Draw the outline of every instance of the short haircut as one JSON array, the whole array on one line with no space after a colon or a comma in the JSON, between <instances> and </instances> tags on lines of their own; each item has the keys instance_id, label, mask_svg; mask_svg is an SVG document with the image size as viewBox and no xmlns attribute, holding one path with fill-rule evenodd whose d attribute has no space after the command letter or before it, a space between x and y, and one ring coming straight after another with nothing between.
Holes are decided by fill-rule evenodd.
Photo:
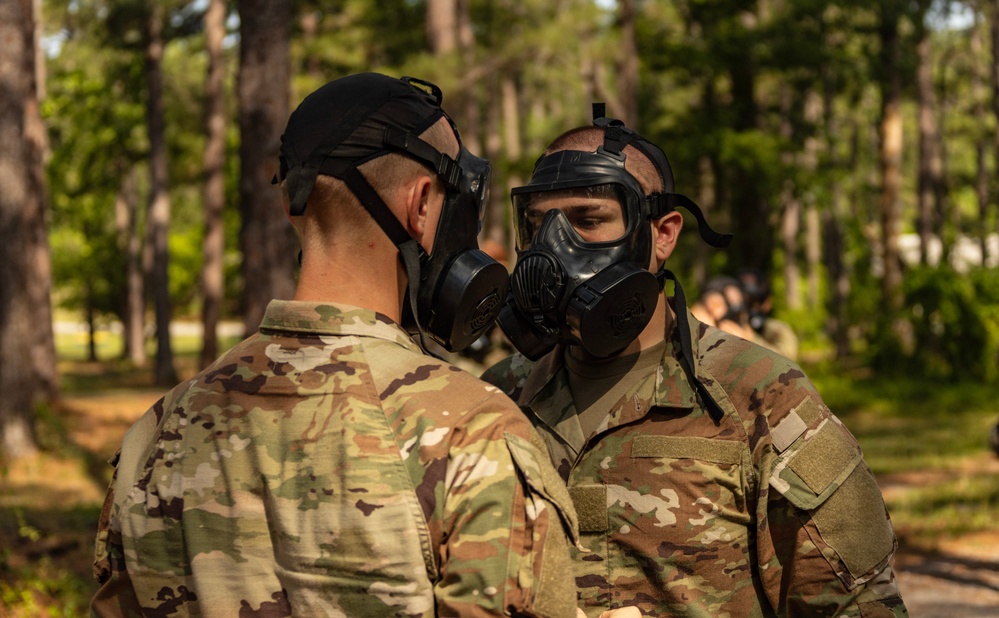
<instances>
[{"instance_id":1,"label":"short haircut","mask_svg":"<svg viewBox=\"0 0 999 618\"><path fill-rule=\"evenodd\" d=\"M583 126L568 131L555 138L544 152L545 155L564 150L575 150L587 152L593 152L604 143L604 129L596 126ZM653 163L639 150L631 145L624 147L626 169L636 178L646 195L663 190L664 186L661 175Z\"/></svg>"},{"instance_id":2,"label":"short haircut","mask_svg":"<svg viewBox=\"0 0 999 618\"><path fill-rule=\"evenodd\" d=\"M372 217L345 183L338 178L320 174L309 197L301 231L303 248L321 248L334 239L340 239L348 236L365 239L379 228ZM357 167L384 201L388 202L392 192L420 175L429 174L433 179L434 193L443 193L445 188L438 174L421 162L399 153L387 153ZM439 151L455 157L458 151L457 140L447 121L434 123L419 136Z\"/></svg>"}]
</instances>

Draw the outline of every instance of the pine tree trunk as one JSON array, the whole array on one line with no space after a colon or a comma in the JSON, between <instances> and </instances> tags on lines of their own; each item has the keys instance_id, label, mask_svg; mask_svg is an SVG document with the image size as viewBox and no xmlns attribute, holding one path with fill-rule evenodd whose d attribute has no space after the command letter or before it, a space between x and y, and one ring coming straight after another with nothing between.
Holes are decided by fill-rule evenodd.
<instances>
[{"instance_id":1,"label":"pine tree trunk","mask_svg":"<svg viewBox=\"0 0 999 618\"><path fill-rule=\"evenodd\" d=\"M781 215L781 241L783 252L783 276L785 284L785 299L788 309L796 310L801 307L800 274L798 263L798 241L802 209L795 182L789 178L784 180L780 197ZM785 84L781 89L780 101L781 109L780 134L786 144L796 144L795 130L791 120L792 94L789 85ZM784 152L781 161L788 170L796 167L796 157L794 152Z\"/></svg>"},{"instance_id":2,"label":"pine tree trunk","mask_svg":"<svg viewBox=\"0 0 999 618\"><path fill-rule=\"evenodd\" d=\"M34 419L36 406L55 398L58 389L50 297L51 271L47 232L47 210L42 156L45 142L38 106L34 3L30 0L0 0L0 83L5 84L0 93L0 187L0 264L0 361L0 458L18 458L35 453Z\"/></svg>"},{"instance_id":3,"label":"pine tree trunk","mask_svg":"<svg viewBox=\"0 0 999 618\"><path fill-rule=\"evenodd\" d=\"M204 336L199 365L204 368L214 361L219 352L218 327L221 318L224 287L223 257L224 251L224 236L223 215L225 199L224 176L226 118L223 85L224 69L221 49L225 31L226 0L211 0L204 18L208 59L208 71L205 96L206 104L206 142L204 158L205 172L204 198L205 232L203 243L204 260L202 270L202 283L203 305L202 320Z\"/></svg>"},{"instance_id":4,"label":"pine tree trunk","mask_svg":"<svg viewBox=\"0 0 999 618\"><path fill-rule=\"evenodd\" d=\"M883 265L882 292L885 309L890 316L896 316L902 305L901 286L902 275L899 250L901 169L903 138L903 123L901 113L901 83L898 67L898 17L888 8L882 8L882 17L880 26L882 82L882 113L880 131L880 158L882 193L881 198L881 256Z\"/></svg>"},{"instance_id":5,"label":"pine tree trunk","mask_svg":"<svg viewBox=\"0 0 999 618\"><path fill-rule=\"evenodd\" d=\"M972 107L973 123L978 129L974 139L975 147L976 173L975 190L978 207L978 238L983 268L989 261L988 247L989 185L989 177L986 159L987 146L985 133L981 128L986 126L985 99L985 85L982 73L982 64L983 50L981 12L975 6L975 20L971 30L970 43L971 56L973 60L970 77L971 81L970 89L973 102Z\"/></svg>"},{"instance_id":6,"label":"pine tree trunk","mask_svg":"<svg viewBox=\"0 0 999 618\"><path fill-rule=\"evenodd\" d=\"M636 41L635 25L636 19L636 11L635 0L618 0L618 18L621 35L620 58L618 65L618 88L620 104L620 117L629 127L636 127L638 120L638 103L637 99L639 76L639 58Z\"/></svg>"},{"instance_id":7,"label":"pine tree trunk","mask_svg":"<svg viewBox=\"0 0 999 618\"><path fill-rule=\"evenodd\" d=\"M993 178L999 171L999 0L992 0L991 4L990 23L992 50L991 75L992 97L992 108L995 125L994 140L994 166Z\"/></svg>"},{"instance_id":8,"label":"pine tree trunk","mask_svg":"<svg viewBox=\"0 0 999 618\"><path fill-rule=\"evenodd\" d=\"M801 202L795 194L794 183L786 179L781 196L782 210L781 236L784 257L783 274L785 281L786 302L789 309L796 310L801 307L800 271L798 265L798 237L800 229L801 211Z\"/></svg>"},{"instance_id":9,"label":"pine tree trunk","mask_svg":"<svg viewBox=\"0 0 999 618\"><path fill-rule=\"evenodd\" d=\"M928 28L921 24L916 28L919 35L917 46L918 65L917 74L917 94L919 139L919 155L917 225L920 241L920 260L924 265L929 263L933 230L942 228L945 222L936 220L936 215L940 210L941 161L939 149L939 134L936 117L936 98L934 94L933 73L933 60L931 52L931 42Z\"/></svg>"},{"instance_id":10,"label":"pine tree trunk","mask_svg":"<svg viewBox=\"0 0 999 618\"><path fill-rule=\"evenodd\" d=\"M138 198L136 184L136 171L131 167L124 175L116 199L116 225L119 238L119 245L126 257L126 289L124 303L121 312L124 334L123 358L129 359L136 368L146 366L145 339L145 310L144 277L142 261L142 239L138 219Z\"/></svg>"},{"instance_id":11,"label":"pine tree trunk","mask_svg":"<svg viewBox=\"0 0 999 618\"><path fill-rule=\"evenodd\" d=\"M827 303L828 320L826 330L835 346L837 358L845 358L849 353L849 344L847 314L847 302L850 288L849 278L844 258L845 250L844 234L842 230L842 222L845 217L843 206L843 190L837 174L833 173L830 189L830 207L822 214L822 253L829 284L829 293ZM825 147L828 166L837 172L842 164L837 153L836 139L839 135L839 126L834 106L835 89L831 69L823 69L823 115L827 140ZM855 140L850 140L854 145L852 149L856 149Z\"/></svg>"},{"instance_id":12,"label":"pine tree trunk","mask_svg":"<svg viewBox=\"0 0 999 618\"><path fill-rule=\"evenodd\" d=\"M164 18L162 5L153 2L149 17L146 57L147 101L147 123L150 147L149 161L150 173L150 195L148 223L150 230L152 261L151 281L155 314L157 348L155 357L154 378L157 385L171 386L177 382L177 374L174 366L170 332L172 312L169 290L168 266L169 262L168 239L170 220L170 202L168 186L168 165L165 136L162 65L164 46L162 31Z\"/></svg>"},{"instance_id":13,"label":"pine tree trunk","mask_svg":"<svg viewBox=\"0 0 999 618\"><path fill-rule=\"evenodd\" d=\"M457 9L456 0L427 0L426 7L426 24L429 46L432 53L436 55L449 54L457 48Z\"/></svg>"},{"instance_id":14,"label":"pine tree trunk","mask_svg":"<svg viewBox=\"0 0 999 618\"><path fill-rule=\"evenodd\" d=\"M518 89L514 76L505 70L500 80L502 122L505 157L506 161L517 161L522 157L523 149L521 138ZM509 238L506 233L506 225L511 219L506 192L502 192L501 199L494 202L488 213L489 223L487 231L487 238L503 247L508 247ZM523 180L514 168L506 178L505 187L513 187L523 184Z\"/></svg>"},{"instance_id":15,"label":"pine tree trunk","mask_svg":"<svg viewBox=\"0 0 999 618\"><path fill-rule=\"evenodd\" d=\"M238 87L240 133L240 178L239 201L241 216L240 244L243 257L242 269L244 281L244 326L247 334L256 332L269 300L290 298L294 292L294 278L298 243L292 227L286 221L279 187L270 183L277 168L281 134L289 116L290 60L290 29L294 4L289 0L239 0L241 42Z\"/></svg>"}]
</instances>

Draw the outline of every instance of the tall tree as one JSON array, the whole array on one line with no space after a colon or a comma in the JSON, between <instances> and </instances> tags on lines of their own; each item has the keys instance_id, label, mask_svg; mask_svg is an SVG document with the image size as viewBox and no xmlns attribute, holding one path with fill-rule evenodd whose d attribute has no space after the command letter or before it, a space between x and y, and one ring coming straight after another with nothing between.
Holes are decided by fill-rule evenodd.
<instances>
[{"instance_id":1,"label":"tall tree","mask_svg":"<svg viewBox=\"0 0 999 618\"><path fill-rule=\"evenodd\" d=\"M222 53L222 43L225 33L226 0L210 0L204 19L208 66L205 95L206 138L204 161L205 170L204 193L205 233L203 241L202 291L203 297L202 319L204 336L200 359L202 368L211 363L218 354L218 327L221 317L224 288L223 267L224 237L223 213L225 200L224 173L226 116L223 86L224 68Z\"/></svg>"},{"instance_id":2,"label":"tall tree","mask_svg":"<svg viewBox=\"0 0 999 618\"><path fill-rule=\"evenodd\" d=\"M426 26L431 52L435 55L443 55L451 53L457 48L458 39L457 20L457 0L426 0Z\"/></svg>"},{"instance_id":3,"label":"tall tree","mask_svg":"<svg viewBox=\"0 0 999 618\"><path fill-rule=\"evenodd\" d=\"M240 17L240 64L238 82L239 125L241 134L239 203L242 220L240 243L243 256L242 269L244 281L244 326L247 333L254 332L258 327L268 302L275 298L290 298L294 290L295 257L297 253L297 241L281 210L280 190L270 182L277 168L281 132L289 114L290 62L290 28L294 13L292 0L239 0L237 4Z\"/></svg>"},{"instance_id":4,"label":"tall tree","mask_svg":"<svg viewBox=\"0 0 999 618\"><path fill-rule=\"evenodd\" d=\"M902 279L899 246L901 219L900 211L901 169L903 140L902 99L902 87L899 69L899 40L900 0L890 0L881 4L879 19L881 87L880 156L881 178L881 256L883 265L882 296L885 308L890 316L896 316L902 305L901 283Z\"/></svg>"},{"instance_id":5,"label":"tall tree","mask_svg":"<svg viewBox=\"0 0 999 618\"><path fill-rule=\"evenodd\" d=\"M148 233L152 257L151 278L155 315L157 348L155 357L154 378L158 385L174 385L177 381L177 373L174 365L170 329L172 318L172 306L169 291L169 260L168 239L170 220L170 204L167 149L166 144L163 97L164 9L160 3L152 3L148 14L146 47L147 123L149 142L150 195L149 200Z\"/></svg>"},{"instance_id":6,"label":"tall tree","mask_svg":"<svg viewBox=\"0 0 999 618\"><path fill-rule=\"evenodd\" d=\"M639 55L636 42L636 0L618 0L618 22L621 36L620 55L617 61L619 113L621 118L628 126L635 126L638 119Z\"/></svg>"},{"instance_id":7,"label":"tall tree","mask_svg":"<svg viewBox=\"0 0 999 618\"><path fill-rule=\"evenodd\" d=\"M0 0L0 141L4 146L0 150L0 230L0 323L0 424L0 456L14 458L32 454L36 449L34 434L34 410L39 404L54 398L57 388L56 368L50 304L50 261L47 237L46 206L42 152L44 141L37 94L35 20L32 0Z\"/></svg>"},{"instance_id":8,"label":"tall tree","mask_svg":"<svg viewBox=\"0 0 999 618\"><path fill-rule=\"evenodd\" d=\"M921 0L915 18L916 49L918 62L917 75L918 138L919 150L917 208L917 228L920 240L920 261L926 265L929 260L929 249L933 230L942 228L936 218L942 207L942 166L939 131L936 117L937 105L934 89L931 30L927 22L931 2L927 0Z\"/></svg>"},{"instance_id":9,"label":"tall tree","mask_svg":"<svg viewBox=\"0 0 999 618\"><path fill-rule=\"evenodd\" d=\"M982 128L986 126L985 95L985 77L983 73L983 63L978 61L983 57L983 39L982 7L974 6L974 22L972 26L970 39L971 65L971 87L972 107L971 112L974 120L975 134L974 140L975 154L975 190L978 207L978 234L982 265L988 264L989 259L988 239L991 232L988 228L989 212L989 175L986 158L987 146L987 137ZM991 62L984 65L992 66Z\"/></svg>"},{"instance_id":10,"label":"tall tree","mask_svg":"<svg viewBox=\"0 0 999 618\"><path fill-rule=\"evenodd\" d=\"M126 286L124 306L121 312L124 329L124 357L129 359L137 367L144 367L146 362L144 326L145 322L144 281L142 265L142 255L141 236L139 232L139 200L135 167L130 167L122 176L121 185L115 199L115 215L119 249L126 257Z\"/></svg>"},{"instance_id":11,"label":"tall tree","mask_svg":"<svg viewBox=\"0 0 999 618\"><path fill-rule=\"evenodd\" d=\"M994 169L999 171L999 0L991 0L991 10L989 15L991 36L992 52L991 72L992 98L992 107L995 126L994 139ZM999 195L999 191L992 194Z\"/></svg>"}]
</instances>

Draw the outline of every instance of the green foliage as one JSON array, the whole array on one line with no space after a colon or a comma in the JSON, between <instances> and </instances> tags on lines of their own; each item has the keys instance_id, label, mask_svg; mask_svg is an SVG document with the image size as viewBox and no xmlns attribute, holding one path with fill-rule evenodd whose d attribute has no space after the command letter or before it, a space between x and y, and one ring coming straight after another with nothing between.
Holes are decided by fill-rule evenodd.
<instances>
[{"instance_id":1,"label":"green foliage","mask_svg":"<svg viewBox=\"0 0 999 618\"><path fill-rule=\"evenodd\" d=\"M918 374L927 378L952 381L971 380L994 383L999 375L997 364L999 356L999 273L991 269L977 269L964 276L949 268L922 268L911 269L906 273L903 285L906 311L892 320L886 315L875 332L872 347L873 365L882 372Z\"/></svg>"}]
</instances>

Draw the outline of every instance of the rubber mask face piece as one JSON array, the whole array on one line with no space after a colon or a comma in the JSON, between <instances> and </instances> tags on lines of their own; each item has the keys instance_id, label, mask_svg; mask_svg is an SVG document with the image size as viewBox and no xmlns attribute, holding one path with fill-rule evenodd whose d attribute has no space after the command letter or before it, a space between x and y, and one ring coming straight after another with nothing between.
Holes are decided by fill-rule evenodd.
<instances>
[{"instance_id":1,"label":"rubber mask face piece","mask_svg":"<svg viewBox=\"0 0 999 618\"><path fill-rule=\"evenodd\" d=\"M623 159L599 152L562 151L541 159L530 185L513 190L518 227L518 261L511 278L511 293L498 322L517 349L530 358L537 358L558 344L579 345L591 356L604 357L617 354L629 345L647 325L658 302L660 287L655 275L647 269L651 257L652 235L640 185L624 168Z\"/></svg>"},{"instance_id":2,"label":"rubber mask face piece","mask_svg":"<svg viewBox=\"0 0 999 618\"><path fill-rule=\"evenodd\" d=\"M509 275L506 268L478 248L477 238L489 192L490 163L462 148L456 161L459 169L454 188L449 189L445 197L432 251L429 255L421 251L421 279L417 295L418 313L421 330L450 352L466 348L482 335L496 319L508 290Z\"/></svg>"}]
</instances>

